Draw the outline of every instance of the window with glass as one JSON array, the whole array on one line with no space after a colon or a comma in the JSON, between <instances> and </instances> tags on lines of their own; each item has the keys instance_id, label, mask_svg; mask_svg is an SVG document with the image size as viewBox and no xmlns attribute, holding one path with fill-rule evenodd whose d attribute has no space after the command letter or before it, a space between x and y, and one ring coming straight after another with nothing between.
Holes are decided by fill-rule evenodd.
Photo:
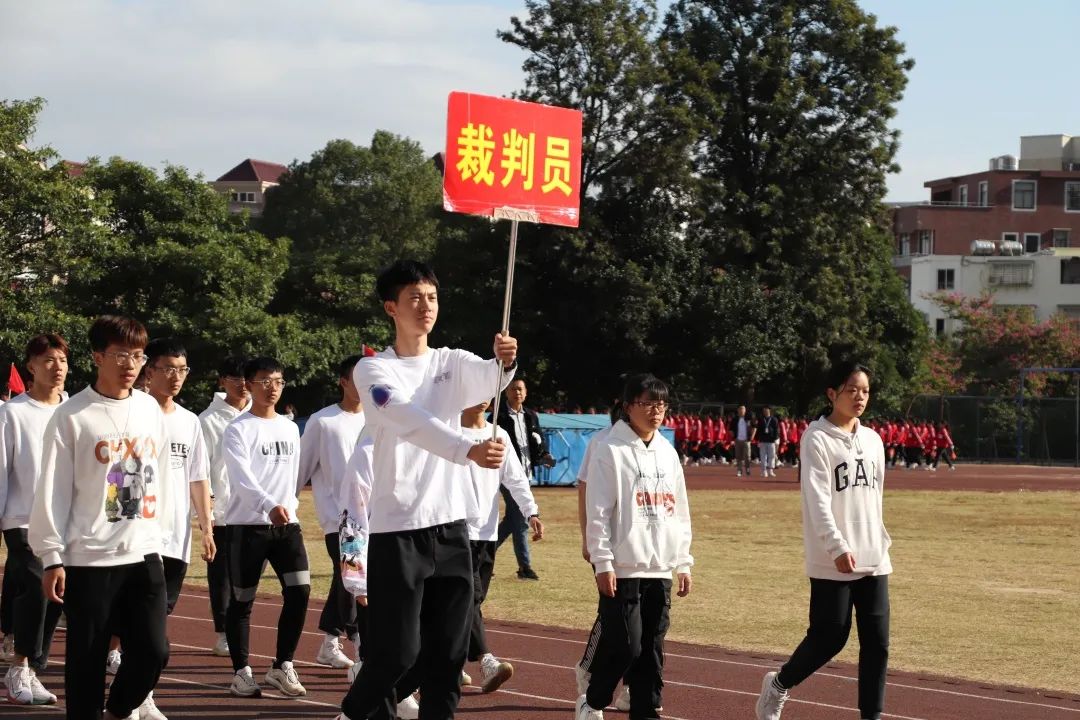
<instances>
[{"instance_id":1,"label":"window with glass","mask_svg":"<svg viewBox=\"0 0 1080 720\"><path fill-rule=\"evenodd\" d=\"M1068 212L1080 212L1080 182L1065 182L1065 210Z\"/></svg>"},{"instance_id":2,"label":"window with glass","mask_svg":"<svg viewBox=\"0 0 1080 720\"><path fill-rule=\"evenodd\" d=\"M1069 258L1060 260L1060 284L1080 284L1080 258Z\"/></svg>"},{"instance_id":3,"label":"window with glass","mask_svg":"<svg viewBox=\"0 0 1080 720\"><path fill-rule=\"evenodd\" d=\"M951 290L955 289L955 269L937 269L937 290Z\"/></svg>"},{"instance_id":4,"label":"window with glass","mask_svg":"<svg viewBox=\"0 0 1080 720\"><path fill-rule=\"evenodd\" d=\"M978 205L982 207L988 206L988 181L981 181L978 185Z\"/></svg>"},{"instance_id":5,"label":"window with glass","mask_svg":"<svg viewBox=\"0 0 1080 720\"><path fill-rule=\"evenodd\" d=\"M919 232L918 241L919 245L918 250L919 254L928 255L933 253L933 230L922 230Z\"/></svg>"},{"instance_id":6,"label":"window with glass","mask_svg":"<svg viewBox=\"0 0 1080 720\"><path fill-rule=\"evenodd\" d=\"M1024 253L1036 253L1040 251L1041 247L1041 235L1038 233L1024 233Z\"/></svg>"},{"instance_id":7,"label":"window with glass","mask_svg":"<svg viewBox=\"0 0 1080 720\"><path fill-rule=\"evenodd\" d=\"M1036 181L1030 180L1015 180L1013 183L1013 204L1012 206L1014 210L1032 210L1036 209L1036 196L1037 188Z\"/></svg>"},{"instance_id":8,"label":"window with glass","mask_svg":"<svg viewBox=\"0 0 1080 720\"><path fill-rule=\"evenodd\" d=\"M966 184L959 186L958 199L960 204L966 206L968 202L968 187Z\"/></svg>"},{"instance_id":9,"label":"window with glass","mask_svg":"<svg viewBox=\"0 0 1080 720\"><path fill-rule=\"evenodd\" d=\"M1066 248L1070 246L1070 230L1068 229L1057 228L1053 230L1053 247L1058 248Z\"/></svg>"}]
</instances>

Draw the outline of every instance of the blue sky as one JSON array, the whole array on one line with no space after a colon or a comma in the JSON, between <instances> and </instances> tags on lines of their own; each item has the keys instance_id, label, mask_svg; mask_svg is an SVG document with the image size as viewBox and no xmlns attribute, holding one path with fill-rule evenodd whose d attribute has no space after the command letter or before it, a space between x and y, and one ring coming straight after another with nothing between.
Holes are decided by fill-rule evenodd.
<instances>
[{"instance_id":1,"label":"blue sky","mask_svg":"<svg viewBox=\"0 0 1080 720\"><path fill-rule=\"evenodd\" d=\"M332 138L344 137L365 144L379 127L415 138L433 153L443 144L446 94L455 89L506 95L521 85L521 52L496 40L495 33L524 3L510 0L419 0L320 2L187 0L183 2L102 0L57 0L48 3L0 2L0 98L44 97L49 101L35 142L52 145L68 159L120 155L152 165L173 162L215 178L246 157L285 162L306 158ZM1069 71L1080 21L1080 1L1052 0L1011 3L964 0L861 0L861 6L895 27L916 65L894 124L902 132L901 173L890 178L888 200L925 199L923 181L984 169L990 156L1018 152L1020 135L1080 132L1080 97Z\"/></svg>"}]
</instances>

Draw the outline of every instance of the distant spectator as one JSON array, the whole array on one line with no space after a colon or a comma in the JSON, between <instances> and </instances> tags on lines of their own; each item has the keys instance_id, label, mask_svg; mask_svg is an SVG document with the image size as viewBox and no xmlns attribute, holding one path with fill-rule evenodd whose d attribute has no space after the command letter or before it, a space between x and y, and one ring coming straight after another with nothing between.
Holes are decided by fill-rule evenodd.
<instances>
[{"instance_id":1,"label":"distant spectator","mask_svg":"<svg viewBox=\"0 0 1080 720\"><path fill-rule=\"evenodd\" d=\"M759 451L761 463L761 477L775 477L776 447L779 437L779 424L777 418L773 416L770 406L765 406L762 411L762 416L757 424L757 438L759 445Z\"/></svg>"},{"instance_id":2,"label":"distant spectator","mask_svg":"<svg viewBox=\"0 0 1080 720\"><path fill-rule=\"evenodd\" d=\"M730 428L735 444L735 457L737 477L741 477L744 472L749 476L750 472L750 446L756 432L751 421L747 416L747 411L745 405L740 405L737 410L737 416L732 420Z\"/></svg>"}]
</instances>

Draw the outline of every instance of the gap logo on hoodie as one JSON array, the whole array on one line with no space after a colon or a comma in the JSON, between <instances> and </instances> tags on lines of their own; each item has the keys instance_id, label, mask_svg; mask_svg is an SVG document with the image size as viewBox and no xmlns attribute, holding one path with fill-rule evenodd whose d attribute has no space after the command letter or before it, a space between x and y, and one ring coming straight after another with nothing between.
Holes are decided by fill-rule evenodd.
<instances>
[{"instance_id":1,"label":"gap logo on hoodie","mask_svg":"<svg viewBox=\"0 0 1080 720\"><path fill-rule=\"evenodd\" d=\"M833 474L834 478L834 488L836 492L842 492L850 488L864 487L877 489L878 470L875 462L858 457L855 461L854 475L852 474L847 461L842 462L834 468ZM869 467L869 474L866 467L867 463Z\"/></svg>"},{"instance_id":2,"label":"gap logo on hoodie","mask_svg":"<svg viewBox=\"0 0 1080 720\"><path fill-rule=\"evenodd\" d=\"M137 437L113 437L102 438L95 446L95 456L98 462L106 468L105 477L107 484L105 503L106 516L110 524L124 520L151 519L156 518L157 500L157 444L153 436Z\"/></svg>"}]
</instances>

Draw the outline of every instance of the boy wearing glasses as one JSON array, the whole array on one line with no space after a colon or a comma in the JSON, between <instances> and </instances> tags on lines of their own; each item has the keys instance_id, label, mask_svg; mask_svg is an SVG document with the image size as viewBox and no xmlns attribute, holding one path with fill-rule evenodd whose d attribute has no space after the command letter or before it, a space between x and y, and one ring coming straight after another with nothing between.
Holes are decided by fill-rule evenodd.
<instances>
[{"instance_id":1,"label":"boy wearing glasses","mask_svg":"<svg viewBox=\"0 0 1080 720\"><path fill-rule=\"evenodd\" d=\"M604 440L593 448L587 471L586 504L586 540L599 594L599 637L593 657L587 691L577 699L575 720L603 720L602 709L610 704L620 679L629 686L630 716L633 720L658 720L663 682L663 644L668 627L673 570L677 577L677 595L684 598L691 591L691 524L682 466L676 451L659 431L665 415L669 393L667 385L650 374L628 377L622 396L621 416Z\"/></svg>"},{"instance_id":2,"label":"boy wearing glasses","mask_svg":"<svg viewBox=\"0 0 1080 720\"><path fill-rule=\"evenodd\" d=\"M232 492L225 515L229 530L229 559L232 596L226 615L226 630L234 671L230 692L239 697L261 697L261 692L248 663L250 616L264 565L269 562L281 582L283 601L278 624L276 656L265 680L289 697L306 695L292 662L303 628L310 590L309 564L297 515L297 486L299 471L300 439L298 425L275 412L285 384L282 365L272 358L258 357L245 364L245 377L252 400L251 408L227 426L223 441L225 460Z\"/></svg>"},{"instance_id":3,"label":"boy wearing glasses","mask_svg":"<svg viewBox=\"0 0 1080 720\"><path fill-rule=\"evenodd\" d=\"M159 517L169 511L162 487L169 485L169 447L163 413L151 396L130 390L145 360L146 330L138 321L120 316L102 316L93 323L88 335L97 371L95 382L56 409L44 432L42 466L29 524L29 542L44 566L43 586L47 600L63 604L67 618L65 679L67 719L98 720L105 706L105 720L128 718L154 688L168 654L165 634L166 596ZM105 664L111 629L120 634L128 659L120 667L105 701ZM128 478L138 478L137 493L128 493L126 512L119 512L119 498Z\"/></svg>"},{"instance_id":4,"label":"boy wearing glasses","mask_svg":"<svg viewBox=\"0 0 1080 720\"><path fill-rule=\"evenodd\" d=\"M230 356L223 361L218 370L218 384L222 391L215 393L212 402L199 416L209 462L211 495L213 500L213 537L217 553L207 564L207 579L213 623L218 639L212 651L216 656L229 656L229 651L225 628L225 616L231 594L228 573L228 537L225 514L230 495L230 491L222 443L225 427L250 407L250 397L244 377L245 359Z\"/></svg>"}]
</instances>

